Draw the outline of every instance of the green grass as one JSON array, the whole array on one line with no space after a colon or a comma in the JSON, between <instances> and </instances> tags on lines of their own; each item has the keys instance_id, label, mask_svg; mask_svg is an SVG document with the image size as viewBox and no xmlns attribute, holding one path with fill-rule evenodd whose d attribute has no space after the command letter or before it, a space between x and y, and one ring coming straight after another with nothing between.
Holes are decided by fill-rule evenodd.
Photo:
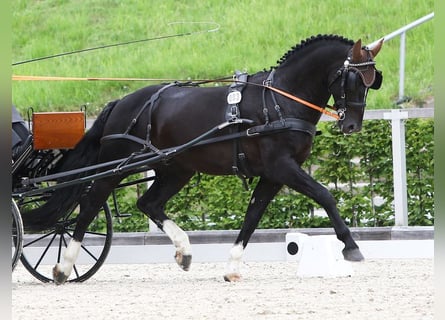
<instances>
[{"instance_id":1,"label":"green grass","mask_svg":"<svg viewBox=\"0 0 445 320\"><path fill-rule=\"evenodd\" d=\"M208 1L140 0L56 0L34 1L17 0L12 2L13 19L12 24L12 62L25 60L69 51L134 40L199 30L207 26L199 24L168 24L180 21L210 21L220 24L218 32L203 33L88 52L14 66L13 74L22 75L88 77L130 77L184 79L216 78L230 75L237 69L253 73L276 64L277 60L294 45L307 37L321 33L342 35L353 40L362 39L365 44L370 43L391 32L433 11L434 0L376 0L284 1L272 0L230 1L212 0ZM106 102L120 97L151 82L69 81L12 81L12 100L23 113L30 105L37 111L76 110L87 104L89 112L97 114ZM432 57L433 45L433 23L430 21L407 33L406 84L405 93L419 104L432 95L433 69ZM384 83L381 90L372 92L368 99L369 108L392 108L398 94L399 37L385 43L381 52L377 58L378 66L384 73Z\"/></svg>"}]
</instances>

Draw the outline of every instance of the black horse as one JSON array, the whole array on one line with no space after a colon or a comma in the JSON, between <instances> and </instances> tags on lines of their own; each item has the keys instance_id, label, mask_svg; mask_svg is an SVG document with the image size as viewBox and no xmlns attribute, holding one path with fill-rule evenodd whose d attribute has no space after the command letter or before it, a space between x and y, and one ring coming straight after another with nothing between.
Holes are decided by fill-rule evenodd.
<instances>
[{"instance_id":1,"label":"black horse","mask_svg":"<svg viewBox=\"0 0 445 320\"><path fill-rule=\"evenodd\" d=\"M189 269L192 254L188 236L164 212L165 203L183 188L196 172L214 175L238 175L243 178L259 176L259 181L254 189L240 233L231 250L225 280L235 281L240 279L239 265L244 251L267 206L281 188L285 185L313 199L326 210L338 238L345 244L343 255L346 260L359 261L364 259L348 228L340 216L333 196L302 169L301 165L309 156L316 131L316 125L325 109L331 94L335 102L332 115L337 118L340 130L346 134L360 131L369 88L379 89L383 76L375 67L374 57L380 52L383 40L373 48L362 47L361 40L354 42L335 35L319 35L301 42L286 53L275 67L250 75L242 74L235 77L231 86L205 87L182 83L148 86L108 104L77 146L65 156L61 171L124 158L142 152L149 151L162 159L150 165L156 175L153 185L137 201L137 206L169 236L176 248L176 262L185 270ZM25 225L54 224L69 207L80 203L80 212L73 238L65 252L63 261L54 267L55 283L63 283L70 274L86 230L112 191L130 172L125 172L94 181L86 194L80 186L70 187L55 191L53 196L42 208L24 214ZM185 145L204 134L206 139L175 155L176 147Z\"/></svg>"}]
</instances>

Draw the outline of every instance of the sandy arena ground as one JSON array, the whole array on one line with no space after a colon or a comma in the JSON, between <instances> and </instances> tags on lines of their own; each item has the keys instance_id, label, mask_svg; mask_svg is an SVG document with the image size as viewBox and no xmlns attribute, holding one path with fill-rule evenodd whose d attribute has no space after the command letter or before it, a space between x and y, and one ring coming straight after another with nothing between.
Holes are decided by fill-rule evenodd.
<instances>
[{"instance_id":1,"label":"sandy arena ground","mask_svg":"<svg viewBox=\"0 0 445 320\"><path fill-rule=\"evenodd\" d=\"M144 264L120 265L106 264L91 278L83 283L71 283L61 286L41 283L31 275L19 264L12 275L12 319L42 319L46 320L77 319L194 319L243 319L312 319L316 320L345 319L363 320L390 319L416 320L433 319L434 306L433 259L377 259L354 264L354 276L345 278L296 278L297 263L283 262L249 262L244 264L243 281L236 283L223 282L225 263L194 263L189 272L184 272L175 264Z\"/></svg>"}]
</instances>

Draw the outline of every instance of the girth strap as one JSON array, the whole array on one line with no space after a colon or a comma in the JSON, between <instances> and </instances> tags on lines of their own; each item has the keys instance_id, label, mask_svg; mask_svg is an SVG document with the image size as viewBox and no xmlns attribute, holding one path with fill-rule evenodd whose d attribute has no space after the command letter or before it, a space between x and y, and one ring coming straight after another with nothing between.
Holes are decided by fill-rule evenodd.
<instances>
[{"instance_id":1,"label":"girth strap","mask_svg":"<svg viewBox=\"0 0 445 320\"><path fill-rule=\"evenodd\" d=\"M255 126L250 128L246 130L246 136L250 137L261 134L275 133L279 131L288 131L286 130L304 132L310 134L311 136L315 136L317 132L316 131L316 126L309 122L301 119L293 118L284 118L283 120L279 120L273 121L267 124Z\"/></svg>"},{"instance_id":2,"label":"girth strap","mask_svg":"<svg viewBox=\"0 0 445 320\"><path fill-rule=\"evenodd\" d=\"M271 122L268 124L259 125L251 127L246 130L229 134L224 135L206 139L199 142L193 146L200 146L220 142L239 139L244 138L249 138L282 132L289 131L297 131L306 133L314 136L318 134L314 125L306 121L301 119L289 118L285 118L284 121L278 120Z\"/></svg>"},{"instance_id":3,"label":"girth strap","mask_svg":"<svg viewBox=\"0 0 445 320\"><path fill-rule=\"evenodd\" d=\"M235 82L229 86L227 97L227 109L225 119L230 122L237 121L240 117L240 113L239 104L242 98L242 92L246 85L248 77L247 73L236 71L234 76ZM233 142L233 162L232 167L233 173L241 179L245 188L249 189L245 178L251 176L246 157L239 140L235 139ZM239 130L239 126L231 126L229 130L231 135Z\"/></svg>"}]
</instances>

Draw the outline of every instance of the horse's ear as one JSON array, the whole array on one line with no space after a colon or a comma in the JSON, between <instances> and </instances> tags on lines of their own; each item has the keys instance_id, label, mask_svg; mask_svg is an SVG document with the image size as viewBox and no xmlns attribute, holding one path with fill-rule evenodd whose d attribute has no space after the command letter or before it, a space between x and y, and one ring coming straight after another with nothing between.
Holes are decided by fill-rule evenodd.
<instances>
[{"instance_id":1,"label":"horse's ear","mask_svg":"<svg viewBox=\"0 0 445 320\"><path fill-rule=\"evenodd\" d=\"M361 62L362 60L362 55L361 51L362 47L361 40L360 38L353 46L352 51L352 61L355 62Z\"/></svg>"},{"instance_id":2,"label":"horse's ear","mask_svg":"<svg viewBox=\"0 0 445 320\"><path fill-rule=\"evenodd\" d=\"M373 58L378 54L383 44L384 40L383 38L371 49L370 50Z\"/></svg>"}]
</instances>

